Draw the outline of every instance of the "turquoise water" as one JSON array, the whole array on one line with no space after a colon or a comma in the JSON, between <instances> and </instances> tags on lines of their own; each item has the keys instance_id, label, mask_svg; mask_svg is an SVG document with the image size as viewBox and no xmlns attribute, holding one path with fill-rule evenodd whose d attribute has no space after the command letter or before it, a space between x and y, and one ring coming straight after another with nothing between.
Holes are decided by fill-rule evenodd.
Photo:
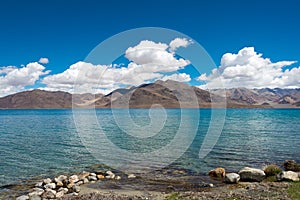
<instances>
[{"instance_id":1,"label":"turquoise water","mask_svg":"<svg viewBox=\"0 0 300 200\"><path fill-rule=\"evenodd\" d=\"M184 154L173 162L169 167L174 168L186 169L192 173L206 173L209 169L221 166L231 170L237 170L244 166L261 167L269 163L280 163L288 159L300 160L300 110L284 109L227 109L224 127L218 141L210 153L203 159L199 159L199 151L204 138L207 133L211 116L211 109L187 109L183 110L177 109L168 109L163 112L154 110L152 120L164 121L162 129L155 130L155 127L150 127L145 134L152 130L157 133L149 137L141 138L126 134L116 123L116 115L121 119L127 110L119 109L114 110L102 109L96 110L96 114L99 124L84 123L84 128L76 121L78 130L75 125L72 110L53 110L0 110L0 186L14 183L19 180L25 180L37 177L49 176L64 172L76 172L93 165L98 164L107 161L111 159L124 162L124 155L112 155L113 151L106 149L103 141L93 140L84 137L80 131L96 134L91 138L96 136L100 125L107 138L114 144L125 151L135 153L150 153L171 143L175 137L181 123L184 136L179 140L192 139ZM131 109L130 114L133 121L141 127L149 125L151 121L148 109ZM78 110L80 117L88 122L94 111L89 110ZM89 141L91 145L97 144L97 157L102 159L95 159L93 154L86 147ZM177 145L173 145L169 156L182 147L181 143ZM193 134L190 130L194 125L198 126L197 133ZM123 129L127 124L126 120L122 120ZM200 120L198 120L195 114L200 112ZM154 159L153 166L159 165ZM134 164L139 165L137 158ZM84 139L84 146L80 137ZM162 116L166 114L166 119Z\"/></svg>"}]
</instances>

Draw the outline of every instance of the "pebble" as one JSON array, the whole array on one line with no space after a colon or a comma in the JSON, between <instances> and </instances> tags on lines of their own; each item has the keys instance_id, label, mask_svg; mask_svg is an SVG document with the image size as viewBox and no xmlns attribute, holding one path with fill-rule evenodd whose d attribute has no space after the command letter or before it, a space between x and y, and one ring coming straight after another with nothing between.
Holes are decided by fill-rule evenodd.
<instances>
[{"instance_id":1,"label":"pebble","mask_svg":"<svg viewBox=\"0 0 300 200\"><path fill-rule=\"evenodd\" d=\"M128 179L132 179L137 177L133 174L129 174L128 177Z\"/></svg>"}]
</instances>

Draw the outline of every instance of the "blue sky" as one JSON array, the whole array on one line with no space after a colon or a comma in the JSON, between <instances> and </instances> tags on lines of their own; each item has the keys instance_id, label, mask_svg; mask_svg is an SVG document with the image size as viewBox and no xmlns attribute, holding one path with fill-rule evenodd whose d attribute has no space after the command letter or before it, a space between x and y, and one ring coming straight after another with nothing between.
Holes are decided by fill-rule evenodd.
<instances>
[{"instance_id":1,"label":"blue sky","mask_svg":"<svg viewBox=\"0 0 300 200\"><path fill-rule=\"evenodd\" d=\"M99 1L83 0L63 1L53 0L49 1L17 0L2 0L0 4L0 67L14 66L19 67L37 61L42 57L48 58L50 62L45 66L47 70L51 70L50 75L61 73L66 70L73 64L84 60L91 50L104 40L120 32L139 27L163 27L181 32L191 37L203 46L219 67L222 56L226 53L236 54L245 47L254 47L256 53L262 53L264 58L270 58L273 64L280 61L300 61L300 44L299 33L300 29L299 16L300 1L295 0L275 1L243 1L233 0L229 1L217 0L198 1L192 0L178 1L174 0L132 1ZM291 63L280 67L284 69L290 69L300 65L296 63ZM206 74L205 80L212 80ZM287 75L283 74L279 77Z\"/></svg>"}]
</instances>

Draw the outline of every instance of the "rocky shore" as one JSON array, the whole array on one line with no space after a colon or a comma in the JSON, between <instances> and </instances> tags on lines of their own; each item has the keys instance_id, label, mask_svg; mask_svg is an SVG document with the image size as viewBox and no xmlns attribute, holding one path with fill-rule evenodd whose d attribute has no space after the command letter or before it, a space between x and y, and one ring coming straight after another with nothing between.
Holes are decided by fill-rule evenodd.
<instances>
[{"instance_id":1,"label":"rocky shore","mask_svg":"<svg viewBox=\"0 0 300 200\"><path fill-rule=\"evenodd\" d=\"M261 169L245 167L236 172L227 173L225 168L217 168L210 171L207 176L191 175L182 170L170 170L146 175L124 174L119 172L105 171L83 172L69 176L62 175L52 178L47 178L39 182L25 194L16 198L16 200L38 200L57 199L61 200L82 199L158 199L241 199L295 199L300 198L300 170L299 165L293 161L286 161L282 167L274 165L269 165Z\"/></svg>"}]
</instances>

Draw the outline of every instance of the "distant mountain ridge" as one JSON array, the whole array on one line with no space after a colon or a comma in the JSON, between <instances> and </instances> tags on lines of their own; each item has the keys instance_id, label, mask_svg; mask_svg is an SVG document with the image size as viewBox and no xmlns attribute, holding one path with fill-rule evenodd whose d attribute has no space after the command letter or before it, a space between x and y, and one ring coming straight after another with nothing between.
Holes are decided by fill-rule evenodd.
<instances>
[{"instance_id":1,"label":"distant mountain ridge","mask_svg":"<svg viewBox=\"0 0 300 200\"><path fill-rule=\"evenodd\" d=\"M90 107L103 108L149 108L153 106L162 106L166 108L201 108L218 107L241 108L300 108L300 89L282 89L278 88L272 89L268 88L258 89L235 88L223 90L217 89L208 91L179 82L169 80L165 81L160 80L153 83L141 85L137 87L125 88L118 89L106 95L100 94L93 95L88 93L84 94L71 94L67 92L58 91L54 92L52 91L36 90L20 92L0 98L0 109L7 109L45 108L86 108ZM226 105L224 103L226 99Z\"/></svg>"}]
</instances>

